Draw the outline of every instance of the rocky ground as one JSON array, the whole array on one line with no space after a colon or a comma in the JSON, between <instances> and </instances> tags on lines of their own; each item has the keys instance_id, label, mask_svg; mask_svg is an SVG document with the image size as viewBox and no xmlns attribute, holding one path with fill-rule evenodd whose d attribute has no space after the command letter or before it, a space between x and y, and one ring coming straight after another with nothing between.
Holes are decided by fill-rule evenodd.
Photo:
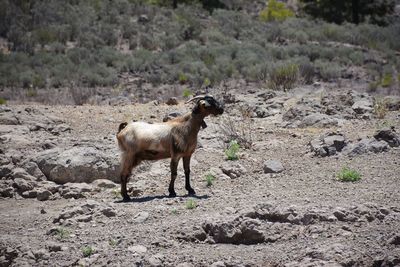
<instances>
[{"instance_id":1,"label":"rocky ground","mask_svg":"<svg viewBox=\"0 0 400 267\"><path fill-rule=\"evenodd\" d=\"M191 107L180 101L177 106L154 102L123 106L68 106L14 105L0 106L0 212L0 266L216 266L400 266L400 147L400 98L388 97L384 100L386 108L381 107L378 100L370 95L349 90L330 89L322 85L296 89L288 93L261 90L244 84L219 97L225 100L225 114L221 117L206 118L208 128L200 132L199 146L192 162L192 184L198 195L189 198L184 189L183 171L180 165L176 187L178 198L168 198L169 160L142 165L134 172L129 185L133 200L128 203L120 202L118 179L119 159L115 136L119 123L128 120L161 121L166 114L186 111ZM229 141L235 138L242 142L238 161L228 161L224 152ZM336 176L344 166L356 170L362 175L359 182L340 182ZM216 178L210 187L206 182L207 174Z\"/></svg>"}]
</instances>

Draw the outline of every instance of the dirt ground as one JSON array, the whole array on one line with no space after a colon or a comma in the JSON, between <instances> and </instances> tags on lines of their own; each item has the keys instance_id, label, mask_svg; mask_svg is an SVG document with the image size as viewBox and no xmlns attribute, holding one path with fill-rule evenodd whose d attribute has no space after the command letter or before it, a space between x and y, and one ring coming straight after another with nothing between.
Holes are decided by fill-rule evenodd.
<instances>
[{"instance_id":1,"label":"dirt ground","mask_svg":"<svg viewBox=\"0 0 400 267\"><path fill-rule=\"evenodd\" d=\"M205 119L209 127L199 133L199 147L195 152L192 164L192 186L198 194L193 197L186 196L183 170L180 162L176 188L178 198L168 198L169 160L150 164L145 171L131 177L130 187L140 186L140 191L127 203L120 202L119 187L87 191L78 199L57 197L44 201L15 195L11 198L0 198L0 266L236 266L400 266L400 149L395 147L381 153L367 153L353 157L341 154L328 157L317 157L310 151L309 142L324 133L339 131L352 141L371 136L386 122L400 130L400 111L390 111L384 119L347 119L341 126L327 127L283 128L272 118L252 118L250 124L253 141L252 149L241 148L238 161L227 161L224 153L225 145L220 139L223 118L212 117ZM116 146L114 137L119 123L132 118L159 122L166 113L174 111L187 111L190 107L182 103L177 106L152 103L120 107L100 106L71 106L11 105L10 108L32 108L60 119L72 129L56 138L72 144L83 140L100 141ZM357 170L362 178L357 182L339 182L337 176L343 166ZM282 163L285 171L275 174L264 173L263 168L265 160L276 160ZM227 163L232 168L242 169L240 176L232 179L221 171ZM211 186L207 186L205 176L211 172L215 178ZM32 156L36 153L33 144L24 151ZM227 110L224 118L235 113ZM233 103L225 109L235 108Z\"/></svg>"}]
</instances>

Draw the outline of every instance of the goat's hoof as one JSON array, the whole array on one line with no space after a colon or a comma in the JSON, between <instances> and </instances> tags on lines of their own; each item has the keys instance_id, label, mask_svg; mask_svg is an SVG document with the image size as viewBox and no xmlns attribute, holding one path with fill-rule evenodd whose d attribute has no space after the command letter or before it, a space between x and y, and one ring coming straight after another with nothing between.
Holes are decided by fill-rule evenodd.
<instances>
[{"instance_id":1,"label":"goat's hoof","mask_svg":"<svg viewBox=\"0 0 400 267\"><path fill-rule=\"evenodd\" d=\"M127 202L131 201L131 198L128 196L124 196L123 198L123 202Z\"/></svg>"},{"instance_id":2,"label":"goat's hoof","mask_svg":"<svg viewBox=\"0 0 400 267\"><path fill-rule=\"evenodd\" d=\"M176 197L177 196L175 192L169 192L169 197Z\"/></svg>"},{"instance_id":3,"label":"goat's hoof","mask_svg":"<svg viewBox=\"0 0 400 267\"><path fill-rule=\"evenodd\" d=\"M188 194L191 195L196 195L196 193L194 189L190 188L189 190L188 188Z\"/></svg>"}]
</instances>

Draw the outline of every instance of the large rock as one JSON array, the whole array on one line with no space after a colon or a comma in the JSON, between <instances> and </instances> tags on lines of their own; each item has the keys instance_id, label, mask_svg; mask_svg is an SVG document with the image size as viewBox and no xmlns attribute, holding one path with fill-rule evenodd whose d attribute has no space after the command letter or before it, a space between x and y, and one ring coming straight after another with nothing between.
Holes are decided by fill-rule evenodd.
<instances>
[{"instance_id":1,"label":"large rock","mask_svg":"<svg viewBox=\"0 0 400 267\"><path fill-rule=\"evenodd\" d=\"M325 114L317 113L313 113L303 118L301 122L299 123L299 127L308 127L312 126L317 127L329 127L336 126L339 124L339 120L335 118L333 118Z\"/></svg>"},{"instance_id":2,"label":"large rock","mask_svg":"<svg viewBox=\"0 0 400 267\"><path fill-rule=\"evenodd\" d=\"M400 146L400 136L395 132L394 128L385 128L378 131L377 132L374 136L375 139L379 141L383 140L384 141L388 143L390 147L396 147Z\"/></svg>"},{"instance_id":3,"label":"large rock","mask_svg":"<svg viewBox=\"0 0 400 267\"><path fill-rule=\"evenodd\" d=\"M373 110L373 105L372 101L365 99L361 100L359 100L355 102L352 106L352 108L356 114L362 114L371 113Z\"/></svg>"},{"instance_id":4,"label":"large rock","mask_svg":"<svg viewBox=\"0 0 400 267\"><path fill-rule=\"evenodd\" d=\"M258 219L244 218L240 217L232 221L224 222L206 222L202 225L203 231L207 234L208 238L212 241L216 243L246 244L254 244L263 243L266 239L263 232L260 228L261 223Z\"/></svg>"},{"instance_id":5,"label":"large rock","mask_svg":"<svg viewBox=\"0 0 400 267\"><path fill-rule=\"evenodd\" d=\"M343 134L333 132L325 135L323 135L317 139L312 140L310 143L311 150L318 156L324 157L327 156L331 156L336 154L341 151L345 147L347 143Z\"/></svg>"},{"instance_id":6,"label":"large rock","mask_svg":"<svg viewBox=\"0 0 400 267\"><path fill-rule=\"evenodd\" d=\"M112 152L106 153L109 149L100 150L99 148L90 146L82 146L80 147L75 147L65 150L58 148L47 150L38 155L35 160L41 170L48 180L61 184L72 182L82 183L83 182L89 183L97 179L109 179L118 183L119 158L117 152L113 153Z\"/></svg>"},{"instance_id":7,"label":"large rock","mask_svg":"<svg viewBox=\"0 0 400 267\"><path fill-rule=\"evenodd\" d=\"M378 153L385 151L387 151L389 147L387 143L383 141L378 141L375 139L369 138L365 138L367 139L363 139L349 147L346 150L349 156L354 156L364 154L369 152Z\"/></svg>"}]
</instances>

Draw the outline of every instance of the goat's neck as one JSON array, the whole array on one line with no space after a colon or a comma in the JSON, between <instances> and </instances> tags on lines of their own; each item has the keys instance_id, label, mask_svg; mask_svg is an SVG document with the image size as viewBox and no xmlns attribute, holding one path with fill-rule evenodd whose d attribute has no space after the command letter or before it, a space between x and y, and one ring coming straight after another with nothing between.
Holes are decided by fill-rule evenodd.
<instances>
[{"instance_id":1,"label":"goat's neck","mask_svg":"<svg viewBox=\"0 0 400 267\"><path fill-rule=\"evenodd\" d=\"M204 120L205 116L204 115L200 113L196 113L192 112L188 121L189 124L191 125L190 130L197 133L200 129L203 124L204 124Z\"/></svg>"}]
</instances>

